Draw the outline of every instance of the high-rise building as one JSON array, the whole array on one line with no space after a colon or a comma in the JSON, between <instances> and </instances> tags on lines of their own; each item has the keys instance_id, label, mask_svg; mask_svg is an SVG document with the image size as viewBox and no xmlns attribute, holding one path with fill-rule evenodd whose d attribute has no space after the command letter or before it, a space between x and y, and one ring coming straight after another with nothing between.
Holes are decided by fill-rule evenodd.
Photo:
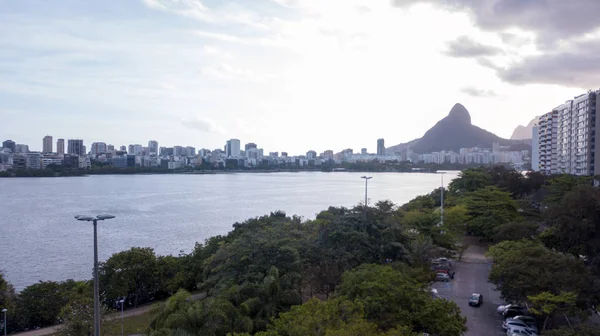
<instances>
[{"instance_id":1,"label":"high-rise building","mask_svg":"<svg viewBox=\"0 0 600 336\"><path fill-rule=\"evenodd\" d=\"M91 154L94 155L102 154L107 152L107 148L106 143L102 142L93 142L91 148Z\"/></svg>"},{"instance_id":2,"label":"high-rise building","mask_svg":"<svg viewBox=\"0 0 600 336\"><path fill-rule=\"evenodd\" d=\"M127 147L123 145L121 146L120 147L120 151L127 151Z\"/></svg>"},{"instance_id":3,"label":"high-rise building","mask_svg":"<svg viewBox=\"0 0 600 336\"><path fill-rule=\"evenodd\" d=\"M29 152L29 148L28 145L22 144L16 144L15 147L15 153L27 153Z\"/></svg>"},{"instance_id":4,"label":"high-rise building","mask_svg":"<svg viewBox=\"0 0 600 336\"><path fill-rule=\"evenodd\" d=\"M148 147L149 155L158 155L159 153L159 146L158 142L154 140L150 140L148 143Z\"/></svg>"},{"instance_id":5,"label":"high-rise building","mask_svg":"<svg viewBox=\"0 0 600 336\"><path fill-rule=\"evenodd\" d=\"M257 145L254 143L249 143L245 144L245 148L244 146L245 151L247 151L252 148L257 148Z\"/></svg>"},{"instance_id":6,"label":"high-rise building","mask_svg":"<svg viewBox=\"0 0 600 336\"><path fill-rule=\"evenodd\" d=\"M333 160L334 158L334 154L333 150L325 150L323 154L323 159L326 160Z\"/></svg>"},{"instance_id":7,"label":"high-rise building","mask_svg":"<svg viewBox=\"0 0 600 336\"><path fill-rule=\"evenodd\" d=\"M600 99L598 99L600 91L590 91L585 94L580 95L568 101L554 109L558 114L557 145L558 167L558 172L561 173L577 175L594 175L598 170L595 166L595 158L600 156L600 149L597 144L596 129L600 125L600 121L596 116L597 111L600 110Z\"/></svg>"},{"instance_id":8,"label":"high-rise building","mask_svg":"<svg viewBox=\"0 0 600 336\"><path fill-rule=\"evenodd\" d=\"M110 144L108 145L107 146L107 152L112 153L114 153L115 149L114 145Z\"/></svg>"},{"instance_id":9,"label":"high-rise building","mask_svg":"<svg viewBox=\"0 0 600 336\"><path fill-rule=\"evenodd\" d=\"M385 148L384 139L382 138L381 138L377 140L377 155L383 156L383 154L384 156L386 151Z\"/></svg>"},{"instance_id":10,"label":"high-rise building","mask_svg":"<svg viewBox=\"0 0 600 336\"><path fill-rule=\"evenodd\" d=\"M69 139L68 142L68 154L73 155L77 155L81 156L86 154L85 151L85 147L83 144L83 140L77 139Z\"/></svg>"},{"instance_id":11,"label":"high-rise building","mask_svg":"<svg viewBox=\"0 0 600 336\"><path fill-rule=\"evenodd\" d=\"M52 153L53 151L53 137L48 135L43 138L43 153Z\"/></svg>"},{"instance_id":12,"label":"high-rise building","mask_svg":"<svg viewBox=\"0 0 600 336\"><path fill-rule=\"evenodd\" d=\"M14 153L16 153L16 143L14 141L10 140L7 140L2 143L2 147L5 148L9 149Z\"/></svg>"},{"instance_id":13,"label":"high-rise building","mask_svg":"<svg viewBox=\"0 0 600 336\"><path fill-rule=\"evenodd\" d=\"M226 156L229 157L239 157L240 155L240 140L236 139L231 139L226 142Z\"/></svg>"},{"instance_id":14,"label":"high-rise building","mask_svg":"<svg viewBox=\"0 0 600 336\"><path fill-rule=\"evenodd\" d=\"M196 156L196 148L191 146L187 146L185 149L186 156L191 157Z\"/></svg>"},{"instance_id":15,"label":"high-rise building","mask_svg":"<svg viewBox=\"0 0 600 336\"><path fill-rule=\"evenodd\" d=\"M362 156L363 155L367 154L367 148L362 148L361 151Z\"/></svg>"},{"instance_id":16,"label":"high-rise building","mask_svg":"<svg viewBox=\"0 0 600 336\"><path fill-rule=\"evenodd\" d=\"M540 157L539 155L540 151L539 144L540 146L539 139L539 129L537 124L532 127L532 148L531 163L531 167L532 171L540 171Z\"/></svg>"},{"instance_id":17,"label":"high-rise building","mask_svg":"<svg viewBox=\"0 0 600 336\"><path fill-rule=\"evenodd\" d=\"M180 156L184 155L184 148L181 146L174 146L173 149L173 153L172 155L176 156Z\"/></svg>"},{"instance_id":18,"label":"high-rise building","mask_svg":"<svg viewBox=\"0 0 600 336\"><path fill-rule=\"evenodd\" d=\"M558 111L551 111L551 112L544 114L540 119L538 126L539 148L539 164L540 172L549 175L557 173L558 164L557 151Z\"/></svg>"},{"instance_id":19,"label":"high-rise building","mask_svg":"<svg viewBox=\"0 0 600 336\"><path fill-rule=\"evenodd\" d=\"M65 154L65 140L63 139L58 139L57 142L57 153L60 154Z\"/></svg>"}]
</instances>

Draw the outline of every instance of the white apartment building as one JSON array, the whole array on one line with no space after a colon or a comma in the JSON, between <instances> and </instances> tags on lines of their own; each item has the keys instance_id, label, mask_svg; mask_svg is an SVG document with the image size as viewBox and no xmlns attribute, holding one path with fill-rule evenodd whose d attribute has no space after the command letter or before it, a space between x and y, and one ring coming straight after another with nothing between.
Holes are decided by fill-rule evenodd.
<instances>
[{"instance_id":1,"label":"white apartment building","mask_svg":"<svg viewBox=\"0 0 600 336\"><path fill-rule=\"evenodd\" d=\"M554 109L558 114L557 143L557 158L558 172L561 173L577 175L595 175L595 159L598 153L599 147L596 138L596 129L600 120L597 120L596 113L600 108L600 102L597 98L600 93L600 91L590 91L577 97L568 101Z\"/></svg>"},{"instance_id":2,"label":"white apartment building","mask_svg":"<svg viewBox=\"0 0 600 336\"><path fill-rule=\"evenodd\" d=\"M554 110L543 115L540 119L538 127L539 146L538 150L539 154L539 171L547 175L556 174L558 171L557 138L558 124L558 111Z\"/></svg>"},{"instance_id":3,"label":"white apartment building","mask_svg":"<svg viewBox=\"0 0 600 336\"><path fill-rule=\"evenodd\" d=\"M532 131L532 148L531 163L531 167L532 171L540 172L539 149L539 128L537 124L533 126Z\"/></svg>"}]
</instances>

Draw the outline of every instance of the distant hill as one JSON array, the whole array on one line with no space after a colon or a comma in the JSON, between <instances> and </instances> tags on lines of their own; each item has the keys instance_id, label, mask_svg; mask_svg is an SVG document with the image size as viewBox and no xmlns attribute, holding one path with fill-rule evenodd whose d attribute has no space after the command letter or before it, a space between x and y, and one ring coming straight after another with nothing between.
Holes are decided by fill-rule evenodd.
<instances>
[{"instance_id":1,"label":"distant hill","mask_svg":"<svg viewBox=\"0 0 600 336\"><path fill-rule=\"evenodd\" d=\"M519 142L501 138L494 134L471 124L471 117L467 109L458 102L452 108L447 116L438 122L421 137L404 144L397 145L386 149L387 153L393 153L407 147L420 154L435 152L443 150L450 150L457 151L461 148L470 148L474 147L491 148L493 143L497 142L503 145L512 145Z\"/></svg>"},{"instance_id":2,"label":"distant hill","mask_svg":"<svg viewBox=\"0 0 600 336\"><path fill-rule=\"evenodd\" d=\"M510 139L513 140L517 140L532 139L532 134L533 126L537 124L539 121L539 115L532 120L530 122L527 126L523 126L521 125L517 126L512 135Z\"/></svg>"}]
</instances>

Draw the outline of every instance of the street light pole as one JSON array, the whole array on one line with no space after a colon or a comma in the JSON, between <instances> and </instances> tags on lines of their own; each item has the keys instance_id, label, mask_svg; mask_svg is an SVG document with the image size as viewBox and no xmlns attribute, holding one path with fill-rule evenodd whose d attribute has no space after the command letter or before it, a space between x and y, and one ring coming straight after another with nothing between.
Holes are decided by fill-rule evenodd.
<instances>
[{"instance_id":1,"label":"street light pole","mask_svg":"<svg viewBox=\"0 0 600 336\"><path fill-rule=\"evenodd\" d=\"M443 226L444 224L444 181L443 183L444 179L443 178L445 173L443 172L441 172L441 204L440 213L441 215L440 226Z\"/></svg>"},{"instance_id":2,"label":"street light pole","mask_svg":"<svg viewBox=\"0 0 600 336\"><path fill-rule=\"evenodd\" d=\"M124 303L125 301L123 299L119 301L121 305L121 310L122 326L122 331L121 335L124 335Z\"/></svg>"},{"instance_id":3,"label":"street light pole","mask_svg":"<svg viewBox=\"0 0 600 336\"><path fill-rule=\"evenodd\" d=\"M367 176L363 176L360 178L365 179L365 204L364 202L365 208L368 206L368 180L372 178L373 177Z\"/></svg>"},{"instance_id":4,"label":"street light pole","mask_svg":"<svg viewBox=\"0 0 600 336\"><path fill-rule=\"evenodd\" d=\"M99 215L95 217L85 216L78 215L74 218L81 221L88 221L93 223L94 236L94 336L100 336L100 313L99 290L98 261L98 254L97 231L97 222L100 221L115 218L115 216L111 215Z\"/></svg>"},{"instance_id":5,"label":"street light pole","mask_svg":"<svg viewBox=\"0 0 600 336\"><path fill-rule=\"evenodd\" d=\"M7 309L6 308L2 309L2 310L4 317L4 326L3 324L4 330L4 336L8 335L7 334Z\"/></svg>"}]
</instances>

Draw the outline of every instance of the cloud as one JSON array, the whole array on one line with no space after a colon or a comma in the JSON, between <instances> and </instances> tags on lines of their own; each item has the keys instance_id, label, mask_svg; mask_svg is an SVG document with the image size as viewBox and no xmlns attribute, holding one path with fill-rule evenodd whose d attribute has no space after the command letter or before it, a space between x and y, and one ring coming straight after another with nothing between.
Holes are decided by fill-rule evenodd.
<instances>
[{"instance_id":1,"label":"cloud","mask_svg":"<svg viewBox=\"0 0 600 336\"><path fill-rule=\"evenodd\" d=\"M199 0L143 0L144 4L151 8L173 13L198 19L203 21L212 22L216 21L215 15Z\"/></svg>"},{"instance_id":2,"label":"cloud","mask_svg":"<svg viewBox=\"0 0 600 336\"><path fill-rule=\"evenodd\" d=\"M544 1L536 0L489 0L485 1L473 0L394 0L395 6L407 6L419 3L427 3L445 8L451 11L460 11L469 13L477 26L488 31L501 31L516 27L536 33L540 44L552 44L556 41L576 37L600 28L600 22L597 17L600 12L600 0L548 0Z\"/></svg>"},{"instance_id":3,"label":"cloud","mask_svg":"<svg viewBox=\"0 0 600 336\"><path fill-rule=\"evenodd\" d=\"M226 63L221 64L216 66L207 66L201 67L200 72L203 74L209 75L216 78L225 80L229 80L246 81L258 83L261 82L265 82L275 77L276 76L258 74L246 69L236 67Z\"/></svg>"},{"instance_id":4,"label":"cloud","mask_svg":"<svg viewBox=\"0 0 600 336\"><path fill-rule=\"evenodd\" d=\"M216 133L225 134L224 130L210 119L195 117L197 118L189 118L191 119L185 118L181 119L182 125L188 128L204 133Z\"/></svg>"},{"instance_id":5,"label":"cloud","mask_svg":"<svg viewBox=\"0 0 600 336\"><path fill-rule=\"evenodd\" d=\"M501 49L493 46L485 45L474 40L466 36L461 36L455 40L448 43L447 55L454 57L461 57L472 58L488 56L493 56L498 55L504 53Z\"/></svg>"},{"instance_id":6,"label":"cloud","mask_svg":"<svg viewBox=\"0 0 600 336\"><path fill-rule=\"evenodd\" d=\"M572 87L587 88L596 88L600 87L600 72L597 71L600 64L600 38L572 44L567 48L561 49L551 53L527 57L521 61L505 68L501 68L497 69L497 73L500 78L505 81L514 84L525 84L532 83L555 84Z\"/></svg>"},{"instance_id":7,"label":"cloud","mask_svg":"<svg viewBox=\"0 0 600 336\"><path fill-rule=\"evenodd\" d=\"M479 89L474 87L462 87L460 91L468 95L475 97L491 97L496 96L496 93L492 90Z\"/></svg>"}]
</instances>

